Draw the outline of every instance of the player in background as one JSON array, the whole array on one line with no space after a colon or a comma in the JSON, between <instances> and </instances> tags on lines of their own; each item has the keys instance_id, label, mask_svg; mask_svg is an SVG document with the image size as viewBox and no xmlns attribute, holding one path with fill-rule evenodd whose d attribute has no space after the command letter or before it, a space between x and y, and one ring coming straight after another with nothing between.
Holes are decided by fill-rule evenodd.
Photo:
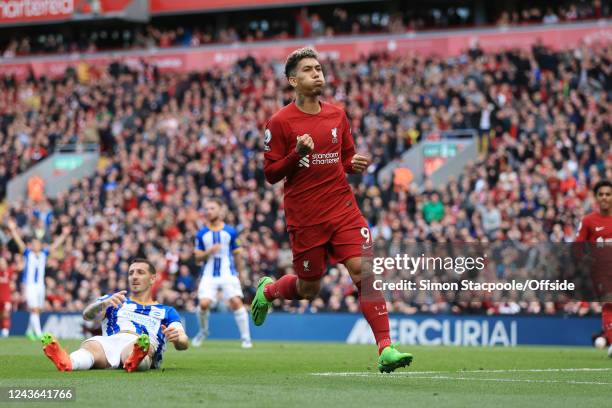
<instances>
[{"instance_id":1,"label":"player in background","mask_svg":"<svg viewBox=\"0 0 612 408\"><path fill-rule=\"evenodd\" d=\"M240 277L244 275L244 267L238 235L234 228L224 223L224 215L223 202L216 198L211 198L205 202L206 225L198 231L195 240L195 256L196 262L203 262L198 290L199 307L198 312L198 318L200 325L199 331L192 341L193 346L199 347L209 333L208 324L211 306L216 302L218 290L222 290L224 300L228 301L230 307L234 314L235 321L240 333L243 348L252 348L248 314L242 300L243 296Z\"/></svg>"},{"instance_id":2,"label":"player in background","mask_svg":"<svg viewBox=\"0 0 612 408\"><path fill-rule=\"evenodd\" d=\"M297 275L285 275L275 282L269 277L260 278L251 311L255 325L263 324L273 299L313 299L319 292L321 280L326 270L328 257L334 263L344 263L358 289L360 307L373 332L379 351L378 369L383 373L411 364L412 354L399 352L391 343L385 298L362 280L362 258L372 247L369 228L358 207L345 173L363 173L369 165L367 157L356 153L348 119L343 109L319 100L325 85L325 77L317 54L312 48L301 48L289 55L285 67L286 77L296 93L296 100L283 108L268 121L264 134L265 163L264 168L266 180L273 184L284 179L284 207L293 255L293 264Z\"/></svg>"},{"instance_id":3,"label":"player in background","mask_svg":"<svg viewBox=\"0 0 612 408\"><path fill-rule=\"evenodd\" d=\"M582 220L577 232L576 242L590 242L605 246L605 252L598 253L594 260L593 268L596 284L601 285L597 288L601 296L608 298L602 307L602 320L604 333L609 345L608 352L608 356L612 358L612 303L609 298L612 294L612 267L610 261L610 254L612 254L612 181L607 180L603 180L595 184L593 189L598 206L598 210L586 215Z\"/></svg>"},{"instance_id":4,"label":"player in background","mask_svg":"<svg viewBox=\"0 0 612 408\"><path fill-rule=\"evenodd\" d=\"M11 318L11 311L12 307L11 296L12 292L11 285L13 270L4 258L0 258L0 317L1 337L8 337L10 328Z\"/></svg>"},{"instance_id":5,"label":"player in background","mask_svg":"<svg viewBox=\"0 0 612 408\"><path fill-rule=\"evenodd\" d=\"M22 276L22 282L28 309L30 313L28 326L26 334L31 340L39 339L42 334L40 319L40 314L45 302L45 272L47 259L50 253L54 253L56 249L61 246L70 232L70 227L64 227L59 238L55 239L48 248L44 248L40 240L35 238L31 242L31 246L26 246L18 232L16 224L12 220L8 220L8 225L10 233L23 256L24 260L24 268Z\"/></svg>"},{"instance_id":6,"label":"player in background","mask_svg":"<svg viewBox=\"0 0 612 408\"><path fill-rule=\"evenodd\" d=\"M174 308L155 302L152 297L152 286L156 278L154 265L145 259L137 258L131 262L128 271L128 285L130 292L129 296L123 291L101 297L84 309L83 318L87 321L102 320L103 335L92 337L84 341L79 349L69 354L63 349L52 335L46 333L42 339L44 353L55 365L59 371L70 371L94 369L117 368L123 367L127 372L141 371L160 367L167 342L172 342L176 350L187 350L188 340L178 314Z\"/></svg>"}]
</instances>

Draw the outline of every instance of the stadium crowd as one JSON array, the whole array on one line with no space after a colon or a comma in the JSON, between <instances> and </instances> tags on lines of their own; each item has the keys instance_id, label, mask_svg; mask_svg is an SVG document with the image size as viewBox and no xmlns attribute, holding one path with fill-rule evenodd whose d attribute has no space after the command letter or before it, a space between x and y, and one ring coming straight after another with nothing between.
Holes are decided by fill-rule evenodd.
<instances>
[{"instance_id":1,"label":"stadium crowd","mask_svg":"<svg viewBox=\"0 0 612 408\"><path fill-rule=\"evenodd\" d=\"M192 257L193 237L203 221L202 204L208 196L222 197L228 204L227 222L239 227L248 271L243 281L248 302L254 293L254 283L261 274L277 276L291 272L291 257L282 210L282 183L272 186L264 182L262 128L273 113L292 100L292 93L278 66L245 59L230 70L213 69L189 74L161 74L148 65L130 69L116 62L107 69L91 67L88 83L71 71L60 81L32 78L24 82L5 78L0 84L0 174L11 176L44 157L56 144L93 142L102 145L102 160L93 178L80 180L54 200L26 200L10 205L7 215L15 219L23 235L49 240L70 224L72 235L48 263L46 309L78 311L95 296L126 288L128 258L146 255L160 270L155 293L161 302L194 311L198 268ZM589 188L603 177L612 179L612 151L610 143L610 75L611 45L555 53L537 45L531 50L484 54L477 49L451 59L373 55L351 63L327 62L326 75L329 84L323 98L346 107L358 151L369 152L374 161L367 175L349 177L375 239L393 244L404 241L466 242L499 240L571 242L579 221L592 205ZM482 139L483 155L457 178L441 188L425 182L424 188L377 181L378 171L431 132L468 128L477 129ZM597 304L579 303L533 305L524 303L496 304L461 302L450 303L444 293L417 304L390 296L388 310L397 312L562 313L584 314L597 311ZM291 312L357 310L356 291L342 265L333 267L324 279L320 297L311 302L286 302L275 307ZM0 254L17 272L24 266L6 229L0 229ZM24 308L15 273L15 308Z\"/></svg>"},{"instance_id":2,"label":"stadium crowd","mask_svg":"<svg viewBox=\"0 0 612 408\"><path fill-rule=\"evenodd\" d=\"M193 47L208 44L226 44L275 39L302 38L369 33L403 33L438 28L474 26L474 11L467 6L457 7L400 5L398 10L391 12L378 2L365 9L344 7L325 6L258 13L240 23L233 18L230 25L218 23L215 15L202 15L195 22L158 19L146 26L104 27L82 27L77 30L42 31L34 33L7 34L0 42L0 57L7 59L22 55L49 53L93 52L102 50L142 48ZM535 3L524 7L515 3L512 8L500 12L490 11L486 24L503 26L536 23L550 24L606 17L610 15L610 6L600 0L563 1L547 6Z\"/></svg>"}]
</instances>

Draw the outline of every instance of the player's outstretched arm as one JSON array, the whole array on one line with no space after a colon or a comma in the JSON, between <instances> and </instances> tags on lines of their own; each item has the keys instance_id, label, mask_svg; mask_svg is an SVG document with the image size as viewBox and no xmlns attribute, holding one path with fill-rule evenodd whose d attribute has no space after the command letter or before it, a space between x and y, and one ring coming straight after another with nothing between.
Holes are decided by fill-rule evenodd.
<instances>
[{"instance_id":1,"label":"player's outstretched arm","mask_svg":"<svg viewBox=\"0 0 612 408\"><path fill-rule=\"evenodd\" d=\"M89 321L97 321L101 320L108 307L112 307L119 308L126 299L125 294L126 296L127 291L123 290L116 293L111 296L105 298L99 299L95 302L87 306L83 312L83 316L84 320Z\"/></svg>"},{"instance_id":2,"label":"player's outstretched arm","mask_svg":"<svg viewBox=\"0 0 612 408\"><path fill-rule=\"evenodd\" d=\"M162 331L167 341L172 342L176 350L186 350L189 345L189 340L186 334L183 329L172 325L168 327L161 325Z\"/></svg>"},{"instance_id":3,"label":"player's outstretched arm","mask_svg":"<svg viewBox=\"0 0 612 408\"><path fill-rule=\"evenodd\" d=\"M13 220L9 219L7 223L10 233L13 239L18 247L20 252L22 253L26 250L26 246L24 242L18 232L16 223Z\"/></svg>"},{"instance_id":4,"label":"player's outstretched arm","mask_svg":"<svg viewBox=\"0 0 612 408\"><path fill-rule=\"evenodd\" d=\"M63 227L62 232L62 234L57 239L53 241L50 247L50 252L53 252L63 244L70 233L71 231L70 227Z\"/></svg>"}]
</instances>

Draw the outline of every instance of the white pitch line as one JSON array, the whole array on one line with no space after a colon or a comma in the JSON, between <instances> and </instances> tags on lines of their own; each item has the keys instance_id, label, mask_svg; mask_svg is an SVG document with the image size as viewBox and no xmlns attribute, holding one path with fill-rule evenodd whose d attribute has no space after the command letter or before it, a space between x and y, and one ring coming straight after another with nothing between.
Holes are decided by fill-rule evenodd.
<instances>
[{"instance_id":1,"label":"white pitch line","mask_svg":"<svg viewBox=\"0 0 612 408\"><path fill-rule=\"evenodd\" d=\"M340 377L373 377L384 378L389 376L397 378L406 377L417 379L450 380L473 381L508 382L537 383L557 383L577 385L612 385L612 383L606 382L569 380L524 379L468 377L453 376L453 375L487 373L518 373L522 372L527 373L560 372L599 372L612 371L612 368L547 368L543 369L517 369L495 370L473 370L451 371L417 371L399 372L384 374L373 372L333 372L311 373L311 375L317 376ZM437 374L432 377L425 374Z\"/></svg>"},{"instance_id":2,"label":"white pitch line","mask_svg":"<svg viewBox=\"0 0 612 408\"><path fill-rule=\"evenodd\" d=\"M480 370L458 371L458 373L475 373L479 372L490 373L500 373L523 372L590 372L611 371L612 368L549 368L545 369L517 369L495 370Z\"/></svg>"},{"instance_id":3,"label":"white pitch line","mask_svg":"<svg viewBox=\"0 0 612 408\"><path fill-rule=\"evenodd\" d=\"M410 378L421 379L446 380L480 381L501 382L511 382L534 383L556 383L567 384L590 385L612 385L612 383L606 382L583 381L567 380L548 380L526 379L509 379L489 378L467 377L439 376L414 376Z\"/></svg>"},{"instance_id":4,"label":"white pitch line","mask_svg":"<svg viewBox=\"0 0 612 408\"><path fill-rule=\"evenodd\" d=\"M474 373L503 373L526 372L593 372L612 371L612 368L548 368L544 369L519 369L485 370L470 370L448 371L411 371L390 373L385 375L404 376L411 376L427 374L451 374ZM318 376L336 376L340 377L359 376L379 375L379 373L363 372L323 372L319 373L311 373L311 375Z\"/></svg>"}]
</instances>

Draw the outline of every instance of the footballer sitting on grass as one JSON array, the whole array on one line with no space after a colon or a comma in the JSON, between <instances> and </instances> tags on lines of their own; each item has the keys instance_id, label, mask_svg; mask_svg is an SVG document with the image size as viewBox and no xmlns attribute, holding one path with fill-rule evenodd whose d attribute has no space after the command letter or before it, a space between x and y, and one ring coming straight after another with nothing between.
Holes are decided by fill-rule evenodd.
<instances>
[{"instance_id":1,"label":"footballer sitting on grass","mask_svg":"<svg viewBox=\"0 0 612 408\"><path fill-rule=\"evenodd\" d=\"M152 288L156 273L154 266L147 260L139 258L132 261L128 269L129 296L123 291L101 297L83 311L83 316L86 321L102 320L103 335L90 338L84 341L79 349L69 354L63 349L52 335L44 334L42 340L44 352L60 371L69 371L112 368L123 368L128 372L139 371L160 367L167 342L172 342L176 350L186 350L188 346L188 339L176 310L172 307L156 303L152 297Z\"/></svg>"}]
</instances>

